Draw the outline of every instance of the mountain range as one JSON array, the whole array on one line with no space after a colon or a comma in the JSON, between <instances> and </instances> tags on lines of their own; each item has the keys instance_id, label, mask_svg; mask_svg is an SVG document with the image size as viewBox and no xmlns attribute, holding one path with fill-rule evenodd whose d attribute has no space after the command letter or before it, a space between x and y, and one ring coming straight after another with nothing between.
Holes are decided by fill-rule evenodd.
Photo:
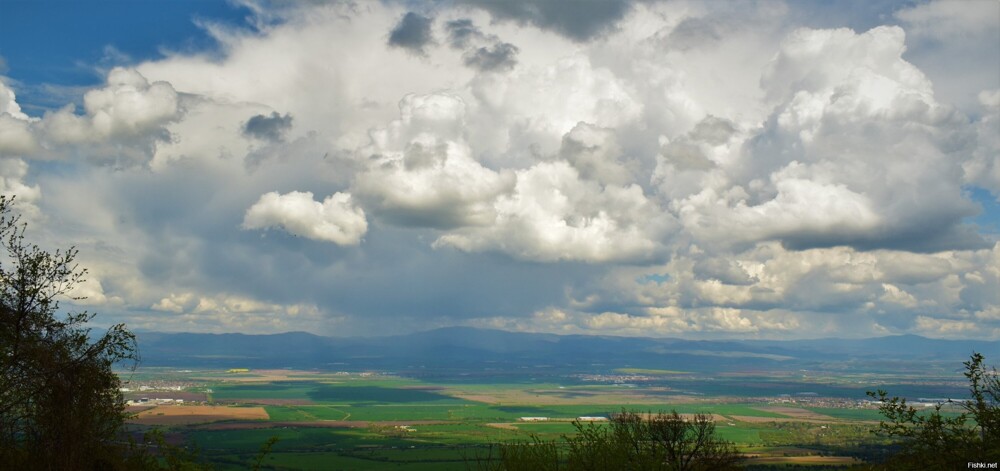
<instances>
[{"instance_id":1,"label":"mountain range","mask_svg":"<svg viewBox=\"0 0 1000 471\"><path fill-rule=\"evenodd\" d=\"M863 366L866 371L895 371L907 367L917 368L930 363L954 363L956 370L975 351L985 355L989 364L1000 358L1000 341L954 340L933 339L912 335L901 335L862 339L765 340L688 340L682 339L525 333L463 327L450 327L403 335L379 337L325 337L303 332L262 335L137 332L142 366L289 368L308 368L354 371L372 369L407 371L471 370L510 371L528 367L564 370L603 372L626 367L711 372L827 367L837 369Z\"/></svg>"}]
</instances>

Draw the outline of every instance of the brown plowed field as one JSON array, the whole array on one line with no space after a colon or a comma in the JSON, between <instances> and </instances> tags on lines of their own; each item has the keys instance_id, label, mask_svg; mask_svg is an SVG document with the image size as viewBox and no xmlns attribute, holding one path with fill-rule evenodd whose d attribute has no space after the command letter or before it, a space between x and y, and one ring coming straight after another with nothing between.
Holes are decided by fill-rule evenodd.
<instances>
[{"instance_id":1,"label":"brown plowed field","mask_svg":"<svg viewBox=\"0 0 1000 471\"><path fill-rule=\"evenodd\" d=\"M227 373L216 376L197 376L192 379L196 379L210 381L217 381L222 380L228 382L262 382L285 381L315 381L320 380L333 383L340 381L329 381L326 375L321 375L314 371L301 370L263 369L260 370L254 369L247 372L241 373Z\"/></svg>"},{"instance_id":2,"label":"brown plowed field","mask_svg":"<svg viewBox=\"0 0 1000 471\"><path fill-rule=\"evenodd\" d=\"M130 422L146 425L184 425L231 420L267 420L269 416L263 407L235 407L204 405L160 405L138 413Z\"/></svg>"},{"instance_id":3,"label":"brown plowed field","mask_svg":"<svg viewBox=\"0 0 1000 471\"><path fill-rule=\"evenodd\" d=\"M836 421L837 419L805 409L793 407L775 406L768 406L764 407L759 407L754 409L768 412L772 412L798 419L829 421Z\"/></svg>"},{"instance_id":4,"label":"brown plowed field","mask_svg":"<svg viewBox=\"0 0 1000 471\"><path fill-rule=\"evenodd\" d=\"M425 420L407 421L350 421L324 420L322 421L296 421L236 422L214 423L205 424L194 427L200 430L241 430L290 427L290 428L366 428L370 426L407 426L453 424L458 422L448 421Z\"/></svg>"}]
</instances>

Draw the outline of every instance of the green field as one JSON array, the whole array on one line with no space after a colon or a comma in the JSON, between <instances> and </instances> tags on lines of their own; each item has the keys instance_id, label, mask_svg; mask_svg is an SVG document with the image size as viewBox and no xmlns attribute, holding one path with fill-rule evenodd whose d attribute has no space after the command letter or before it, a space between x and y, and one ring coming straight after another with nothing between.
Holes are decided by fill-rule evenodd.
<instances>
[{"instance_id":1,"label":"green field","mask_svg":"<svg viewBox=\"0 0 1000 471\"><path fill-rule=\"evenodd\" d=\"M862 421L878 421L883 418L877 410L865 409L847 409L835 408L813 407L807 407L806 409L835 418Z\"/></svg>"},{"instance_id":2,"label":"green field","mask_svg":"<svg viewBox=\"0 0 1000 471\"><path fill-rule=\"evenodd\" d=\"M761 401L718 400L670 394L670 388L548 382L522 382L479 384L467 381L434 383L393 376L280 371L237 373L202 371L184 373L170 370L158 376L156 371L147 371L135 376L144 381L182 381L186 390L210 391L210 402L222 406L262 407L268 417L268 422L218 419L217 424L179 422L165 427L167 433L200 449L201 456L221 469L245 469L270 436L279 439L264 463L277 469L376 469L431 470L466 469L493 443L538 438L561 441L578 431L571 421L580 416L608 417L625 409L640 412L704 413L716 417L716 433L748 453L760 454L791 447L804 453L827 453L840 447L846 450L869 439L872 422L881 418L876 410L782 401L780 408ZM632 374L659 374L666 378L687 377L679 372L617 369ZM754 376L750 384L788 384L788 379L770 382ZM526 422L521 417L546 417L546 421ZM814 385L798 383L800 390Z\"/></svg>"}]
</instances>

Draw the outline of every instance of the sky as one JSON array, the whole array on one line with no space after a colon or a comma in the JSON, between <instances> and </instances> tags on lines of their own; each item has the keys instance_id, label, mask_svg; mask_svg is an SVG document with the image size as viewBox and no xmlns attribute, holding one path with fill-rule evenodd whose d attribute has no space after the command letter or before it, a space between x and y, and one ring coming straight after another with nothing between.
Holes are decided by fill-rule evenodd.
<instances>
[{"instance_id":1,"label":"sky","mask_svg":"<svg viewBox=\"0 0 1000 471\"><path fill-rule=\"evenodd\" d=\"M266 333L301 331L333 336L397 334L457 325L531 332L664 337L786 339L914 334L938 338L1000 339L1000 1L594 1L502 2L471 0L318 2L113 0L71 2L0 0L0 195L15 196L14 210L28 225L28 240L50 250L75 246L88 275L62 307L97 312L96 325L123 322L135 330Z\"/></svg>"}]
</instances>

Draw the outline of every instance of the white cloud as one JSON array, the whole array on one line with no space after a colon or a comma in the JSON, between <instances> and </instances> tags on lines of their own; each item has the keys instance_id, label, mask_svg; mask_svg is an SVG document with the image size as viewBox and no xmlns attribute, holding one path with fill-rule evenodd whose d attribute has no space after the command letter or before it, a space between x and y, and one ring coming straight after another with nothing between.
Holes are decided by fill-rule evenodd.
<instances>
[{"instance_id":1,"label":"white cloud","mask_svg":"<svg viewBox=\"0 0 1000 471\"><path fill-rule=\"evenodd\" d=\"M496 218L490 226L460 229L442 236L434 243L435 247L452 246L465 251L496 250L525 260L602 262L650 260L662 255L664 248L661 242L675 226L671 217L646 198L641 187L635 184L627 186L605 185L581 179L579 173L564 160L540 164L517 172L517 182L512 193L500 196L495 203Z\"/></svg>"},{"instance_id":2,"label":"white cloud","mask_svg":"<svg viewBox=\"0 0 1000 471\"><path fill-rule=\"evenodd\" d=\"M601 128L582 121L574 127L564 136L559 155L576 168L582 178L596 181L602 184L626 185L636 180L634 175L638 173L637 163L627 159L612 129Z\"/></svg>"},{"instance_id":3,"label":"white cloud","mask_svg":"<svg viewBox=\"0 0 1000 471\"><path fill-rule=\"evenodd\" d=\"M14 207L22 216L28 218L23 222L35 222L42 216L37 205L41 197L41 190L39 185L30 185L24 181L28 171L28 164L21 159L13 158L1 158L0 163L0 194L8 198L15 197Z\"/></svg>"},{"instance_id":4,"label":"white cloud","mask_svg":"<svg viewBox=\"0 0 1000 471\"><path fill-rule=\"evenodd\" d=\"M32 153L37 150L38 144L29 127L33 120L21 111L20 105L17 103L15 93L0 78L0 157L20 156Z\"/></svg>"},{"instance_id":5,"label":"white cloud","mask_svg":"<svg viewBox=\"0 0 1000 471\"><path fill-rule=\"evenodd\" d=\"M383 123L398 116L398 101L407 94L424 94L460 87L474 74L462 65L461 53L442 46L428 51L426 57L418 57L402 49L388 47L388 35L406 11L396 5L367 5L362 8L347 3L293 5L265 13L281 20L267 22L260 34L206 22L207 32L222 45L223 57L174 53L163 59L140 64L136 69L152 80L162 80L185 92L212 98L219 102L264 104L277 111L294 115L296 128L316 130L357 145L367 142L367 131L377 123ZM443 26L444 21L435 21L435 27Z\"/></svg>"},{"instance_id":6,"label":"white cloud","mask_svg":"<svg viewBox=\"0 0 1000 471\"><path fill-rule=\"evenodd\" d=\"M772 199L754 206L747 205L742 198L717 218L702 222L705 215L710 214L711 208L698 207L697 202L681 207L682 220L698 229L706 240L732 243L739 242L809 236L819 239L843 237L848 240L878 227L880 219L873 209L870 200L862 194L853 192L843 184L818 182L807 177L790 176L800 172L801 164L794 162L770 176L777 195Z\"/></svg>"},{"instance_id":7,"label":"white cloud","mask_svg":"<svg viewBox=\"0 0 1000 471\"><path fill-rule=\"evenodd\" d=\"M984 330L974 336L988 338L990 330L1000 327L991 314L1000 303L1000 270L1000 243L991 249L976 251L957 251L923 254L885 250L861 252L845 247L792 251L770 242L739 253L715 254L692 249L689 254L679 254L664 266L621 268L596 291L588 291L588 300L576 305L581 309L606 305L645 306L648 312L687 313L710 307L730 308L759 313L761 321L778 322L801 335L815 334L820 331L840 335L869 335L877 322L886 333L922 332L929 323L917 324L916 316L966 319L977 322ZM789 324L790 319L797 319L797 325Z\"/></svg>"},{"instance_id":8,"label":"white cloud","mask_svg":"<svg viewBox=\"0 0 1000 471\"><path fill-rule=\"evenodd\" d=\"M331 320L324 319L319 309L315 305L301 303L283 304L264 302L245 296L222 293L203 295L191 292L171 293L151 306L150 309L164 313L169 313L169 316L155 316L152 325L140 323L141 328L154 328L161 331L190 331L231 332L238 330L245 332L265 332L299 330L315 331L316 327Z\"/></svg>"},{"instance_id":9,"label":"white cloud","mask_svg":"<svg viewBox=\"0 0 1000 471\"><path fill-rule=\"evenodd\" d=\"M46 246L81 246L81 262L95 272L92 300L147 328L234 330L271 330L329 322L361 334L386 321L411 315L408 326L446 325L477 317L478 322L522 330L670 335L828 336L915 332L943 335L993 335L1000 290L995 242L962 223L978 209L967 197L969 185L1000 193L1000 131L993 18L966 14L948 2L921 4L896 13L903 26L870 29L797 29L801 16L778 3L730 4L636 3L597 38L570 40L534 22L498 21L474 6L436 8L419 56L386 43L406 11L404 4L293 4L275 11L255 4L255 30L202 22L220 47L213 55L166 51L166 57L109 72L107 82L81 95L83 105L29 118L8 86L0 84L0 187L35 212ZM281 117L280 132L246 133L246 124L256 116ZM268 228L352 248L347 250L246 231ZM463 20L473 39L456 47L444 41L453 20ZM314 317L293 323L286 306L315 306ZM468 59L483 46L498 66Z\"/></svg>"},{"instance_id":10,"label":"white cloud","mask_svg":"<svg viewBox=\"0 0 1000 471\"><path fill-rule=\"evenodd\" d=\"M46 137L57 143L73 144L125 138L154 133L167 123L179 117L180 112L178 94L169 83L161 81L151 83L136 70L117 67L108 73L106 87L89 91L84 96L84 116L77 116L70 107L44 117L43 122Z\"/></svg>"},{"instance_id":11,"label":"white cloud","mask_svg":"<svg viewBox=\"0 0 1000 471\"><path fill-rule=\"evenodd\" d=\"M917 307L919 303L913 295L892 284L884 283L883 288L885 292L879 299L884 302L899 304L900 305L907 308L912 308Z\"/></svg>"},{"instance_id":12,"label":"white cloud","mask_svg":"<svg viewBox=\"0 0 1000 471\"><path fill-rule=\"evenodd\" d=\"M727 188L731 183L725 169L732 166L740 156L740 150L746 138L745 133L731 121L709 115L696 124L689 132L673 139L662 136L658 139L659 146L651 181L658 194L672 203L673 210L684 217L683 206L717 197L718 192L722 192L725 198L745 199L747 194L742 187Z\"/></svg>"},{"instance_id":13,"label":"white cloud","mask_svg":"<svg viewBox=\"0 0 1000 471\"><path fill-rule=\"evenodd\" d=\"M191 293L184 293L179 295L172 293L169 296L165 297L150 307L151 309L159 311L177 313L181 313L188 309L193 309L197 304L196 297Z\"/></svg>"},{"instance_id":14,"label":"white cloud","mask_svg":"<svg viewBox=\"0 0 1000 471\"><path fill-rule=\"evenodd\" d=\"M100 279L95 275L88 273L83 281L74 285L72 289L66 295L73 298L71 302L76 305L89 306L99 306L104 307L124 304L120 297L108 297L106 294Z\"/></svg>"},{"instance_id":15,"label":"white cloud","mask_svg":"<svg viewBox=\"0 0 1000 471\"><path fill-rule=\"evenodd\" d=\"M921 315L916 317L916 330L922 334L937 338L960 338L979 337L984 334L994 336L1000 333L1000 328L984 329L982 325L970 320L963 320L943 319Z\"/></svg>"},{"instance_id":16,"label":"white cloud","mask_svg":"<svg viewBox=\"0 0 1000 471\"><path fill-rule=\"evenodd\" d=\"M852 82L851 76L867 69L877 77L884 77L907 89L929 91L930 83L918 69L901 59L905 34L899 27L880 27L859 34L849 29L797 29L784 39L777 54L764 72L761 83L769 98L779 103L788 101L803 91L810 93L829 93L831 88Z\"/></svg>"},{"instance_id":17,"label":"white cloud","mask_svg":"<svg viewBox=\"0 0 1000 471\"><path fill-rule=\"evenodd\" d=\"M709 335L720 332L745 336L780 333L794 330L800 327L798 319L790 313L764 313L756 311L727 308L680 309L671 307L650 309L641 315L609 311L591 313L550 307L536 312L527 318L513 318L497 317L473 319L470 323L475 326L530 332L544 332L562 334L572 334L585 333L589 334L658 337L684 334Z\"/></svg>"},{"instance_id":18,"label":"white cloud","mask_svg":"<svg viewBox=\"0 0 1000 471\"><path fill-rule=\"evenodd\" d=\"M218 102L205 98L184 100L186 112L183 119L167 124L166 128L172 137L171 141L158 143L150 164L151 168L160 171L172 163L184 159L195 159L205 162L210 162L220 159L241 159L251 151L251 143L242 135L240 124L255 114L266 112L268 108L261 105Z\"/></svg>"},{"instance_id":19,"label":"white cloud","mask_svg":"<svg viewBox=\"0 0 1000 471\"><path fill-rule=\"evenodd\" d=\"M986 321L1000 321L1000 305L993 305L981 310L975 312L975 318Z\"/></svg>"},{"instance_id":20,"label":"white cloud","mask_svg":"<svg viewBox=\"0 0 1000 471\"><path fill-rule=\"evenodd\" d=\"M182 112L179 95L169 83L159 81L150 83L136 70L117 67L109 72L104 87L88 90L83 97L83 114L78 114L74 105L70 104L54 112L48 112L41 118L30 118L21 112L12 92L0 82L0 156L14 156L56 160L68 158L76 158L102 163L112 162L122 167L146 163L152 156L158 143L169 141L171 136L164 126L181 118Z\"/></svg>"},{"instance_id":21,"label":"white cloud","mask_svg":"<svg viewBox=\"0 0 1000 471\"><path fill-rule=\"evenodd\" d=\"M293 192L282 195L276 192L263 194L258 201L248 209L243 221L243 229L265 229L271 227L280 227L291 234L317 240L333 242L339 245L358 245L367 231L368 227L364 211L354 205L349 194L336 193L319 202L314 200L312 192Z\"/></svg>"},{"instance_id":22,"label":"white cloud","mask_svg":"<svg viewBox=\"0 0 1000 471\"><path fill-rule=\"evenodd\" d=\"M3 80L0 80L0 115L7 114L16 119L27 121L30 118L25 114L22 111L19 104L17 103L14 91L5 84Z\"/></svg>"},{"instance_id":23,"label":"white cloud","mask_svg":"<svg viewBox=\"0 0 1000 471\"><path fill-rule=\"evenodd\" d=\"M995 198L1000 202L1000 88L991 90L985 90L979 94L980 103L984 111L980 119L976 124L977 138L977 145L972 158L965 162L963 166L966 181L985 188L991 191Z\"/></svg>"},{"instance_id":24,"label":"white cloud","mask_svg":"<svg viewBox=\"0 0 1000 471\"><path fill-rule=\"evenodd\" d=\"M0 157L21 156L35 153L39 148L38 143L30 128L30 121L19 119L7 113L0 114L0 115Z\"/></svg>"},{"instance_id":25,"label":"white cloud","mask_svg":"<svg viewBox=\"0 0 1000 471\"><path fill-rule=\"evenodd\" d=\"M400 103L400 118L385 128L372 130L372 143L357 152L367 158L367 168L355 176L353 192L378 214L391 222L402 225L447 228L487 224L494 219L493 199L513 185L513 175L509 172L498 172L484 167L472 157L472 150L464 137L465 102L457 96L445 94L407 95Z\"/></svg>"},{"instance_id":26,"label":"white cloud","mask_svg":"<svg viewBox=\"0 0 1000 471\"><path fill-rule=\"evenodd\" d=\"M506 75L480 74L470 84L472 94L477 100L478 112L490 116L472 130L473 139L484 139L488 150L495 152L508 152L515 161L523 161L533 155L555 153L564 135L582 121L605 128L622 126L638 118L644 106L611 70L594 66L586 55L577 54L558 59L554 64L536 65L527 64Z\"/></svg>"},{"instance_id":27,"label":"white cloud","mask_svg":"<svg viewBox=\"0 0 1000 471\"><path fill-rule=\"evenodd\" d=\"M912 33L931 36L941 39L957 36L974 35L1000 27L1000 7L995 0L972 0L959 3L945 0L935 0L899 10L894 15L911 26Z\"/></svg>"},{"instance_id":28,"label":"white cloud","mask_svg":"<svg viewBox=\"0 0 1000 471\"><path fill-rule=\"evenodd\" d=\"M935 101L929 80L916 68L902 59L905 36L900 28L879 27L859 35L849 30L796 30L784 42L760 82L776 108L763 127L749 136L735 158L711 160L720 167L709 171L715 177L701 180L709 185L697 194L675 203L687 228L698 237L714 243L741 241L777 239L792 247L851 245L861 248L906 246L917 250L982 247L986 243L960 221L975 212L975 206L962 195L962 162L975 147L975 134L961 114Z\"/></svg>"},{"instance_id":29,"label":"white cloud","mask_svg":"<svg viewBox=\"0 0 1000 471\"><path fill-rule=\"evenodd\" d=\"M977 107L977 96L982 89L995 89L1000 82L1000 70L997 66L996 44L1000 43L1000 4L994 0L971 0L959 2L944 0L935 0L901 8L894 14L906 29L909 36L907 58L921 68L934 81L934 88L939 97L974 115Z\"/></svg>"}]
</instances>

